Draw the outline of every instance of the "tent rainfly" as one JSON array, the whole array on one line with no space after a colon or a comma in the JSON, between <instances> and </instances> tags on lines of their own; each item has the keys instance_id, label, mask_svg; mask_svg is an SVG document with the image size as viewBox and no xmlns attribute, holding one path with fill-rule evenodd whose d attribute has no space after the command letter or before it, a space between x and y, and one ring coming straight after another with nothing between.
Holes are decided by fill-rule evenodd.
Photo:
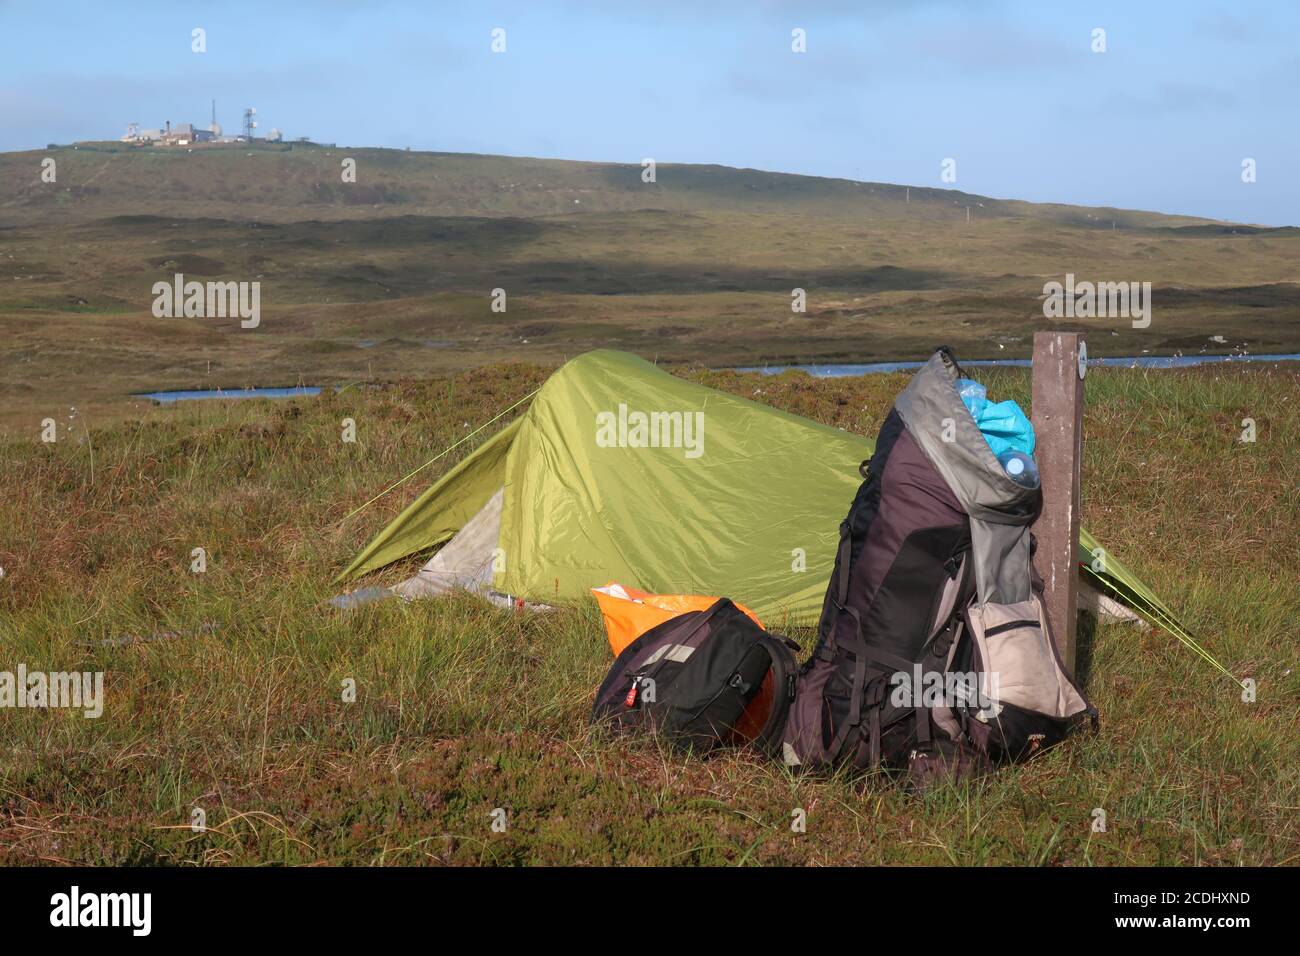
<instances>
[{"instance_id":1,"label":"tent rainfly","mask_svg":"<svg viewBox=\"0 0 1300 956\"><path fill-rule=\"evenodd\" d=\"M518 600L547 605L577 602L611 579L654 592L724 595L746 604L772 628L815 626L836 554L839 526L860 483L859 465L872 454L872 440L672 376L631 354L601 349L574 358L551 375L525 412L475 450L417 498L354 559L338 580L350 580L414 553L444 545L420 571L391 590L409 599L465 587L501 604ZM1081 531L1080 567L1092 589L1081 589L1081 602L1109 616L1134 617L1114 596L1177 636L1181 626L1158 598L1108 552L1099 564L1096 540Z\"/></svg>"}]
</instances>

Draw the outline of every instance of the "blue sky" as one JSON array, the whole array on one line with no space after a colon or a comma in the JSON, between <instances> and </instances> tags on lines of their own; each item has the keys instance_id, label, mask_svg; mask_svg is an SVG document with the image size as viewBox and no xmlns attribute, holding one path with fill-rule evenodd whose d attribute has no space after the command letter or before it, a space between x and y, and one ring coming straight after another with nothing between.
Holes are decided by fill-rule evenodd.
<instances>
[{"instance_id":1,"label":"blue sky","mask_svg":"<svg viewBox=\"0 0 1300 956\"><path fill-rule=\"evenodd\" d=\"M998 197L1149 209L1277 225L1300 225L1300 9L1295 2L967 2L835 0L819 3L541 0L525 3L285 2L281 3L0 2L0 150L41 148L45 143L121 136L127 123L208 122L211 98L227 131L236 129L243 105L256 105L263 128L329 142L611 161L704 162L875 181L938 186L942 160L957 159L957 188ZM206 29L207 53L191 52L192 28ZM806 30L807 53L790 52L792 29ZM491 30L506 29L506 53L491 53ZM1241 182L1242 159L1256 160L1257 182ZM1092 53L1092 30L1106 30L1106 53Z\"/></svg>"}]
</instances>

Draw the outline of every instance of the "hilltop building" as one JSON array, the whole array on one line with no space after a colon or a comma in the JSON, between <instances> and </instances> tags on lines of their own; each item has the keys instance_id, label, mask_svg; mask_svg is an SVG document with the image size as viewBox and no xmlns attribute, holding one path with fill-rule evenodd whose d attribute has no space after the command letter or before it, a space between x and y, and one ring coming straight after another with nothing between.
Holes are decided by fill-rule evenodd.
<instances>
[{"instance_id":1,"label":"hilltop building","mask_svg":"<svg viewBox=\"0 0 1300 956\"><path fill-rule=\"evenodd\" d=\"M163 128L142 129L139 123L130 123L125 135L120 138L121 142L144 146L158 145L187 147L200 144L257 142L276 143L285 141L281 131L273 128L266 137L258 137L254 131L257 125L253 118L257 110L250 108L244 111L244 129L241 135L226 137L216 119L215 101L213 101L211 122L207 129L199 129L191 123L172 124L169 120ZM301 137L297 142L311 142L307 137Z\"/></svg>"},{"instance_id":2,"label":"hilltop building","mask_svg":"<svg viewBox=\"0 0 1300 956\"><path fill-rule=\"evenodd\" d=\"M212 142L215 138L210 131L198 129L188 122L173 127L169 124L161 139L162 144L167 145L186 146L201 142Z\"/></svg>"}]
</instances>

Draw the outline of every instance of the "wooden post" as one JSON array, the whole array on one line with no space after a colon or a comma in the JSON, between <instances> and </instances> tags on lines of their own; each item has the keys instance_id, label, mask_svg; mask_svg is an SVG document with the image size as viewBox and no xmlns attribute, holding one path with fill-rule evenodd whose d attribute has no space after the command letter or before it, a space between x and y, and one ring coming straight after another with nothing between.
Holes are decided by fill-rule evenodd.
<instances>
[{"instance_id":1,"label":"wooden post","mask_svg":"<svg viewBox=\"0 0 1300 956\"><path fill-rule=\"evenodd\" d=\"M1075 667L1078 580L1077 553L1080 522L1080 486L1084 390L1083 379L1086 350L1085 336L1077 332L1035 332L1032 374L1032 421L1036 436L1035 458L1040 472L1043 497L1042 514L1032 529L1037 539L1035 565L1045 584L1045 606L1061 658L1072 674Z\"/></svg>"}]
</instances>

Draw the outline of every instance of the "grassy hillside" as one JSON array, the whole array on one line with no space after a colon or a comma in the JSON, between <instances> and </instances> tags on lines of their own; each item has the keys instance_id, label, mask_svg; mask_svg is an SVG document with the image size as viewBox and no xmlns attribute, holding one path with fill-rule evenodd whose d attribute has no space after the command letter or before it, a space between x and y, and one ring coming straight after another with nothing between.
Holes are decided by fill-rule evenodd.
<instances>
[{"instance_id":1,"label":"grassy hillside","mask_svg":"<svg viewBox=\"0 0 1300 956\"><path fill-rule=\"evenodd\" d=\"M283 402L193 403L154 409L116 426L60 413L60 441L43 446L26 435L0 440L7 489L0 501L0 644L30 668L105 670L106 711L94 721L62 711L0 709L0 863L196 863L1129 864L1294 864L1300 861L1300 677L1296 670L1298 479L1300 372L1258 366L1159 372L1100 369L1088 374L1083 523L1152 585L1231 672L1258 680L1257 702L1161 632L1102 625L1086 651L1085 686L1102 714L1102 730L985 781L909 798L879 779L794 776L746 751L688 762L645 743L608 740L586 728L591 698L612 657L592 605L533 617L487 609L470 599L329 609L330 577L387 519L470 448L459 450L370 510L343 521L348 511L535 387L547 372L536 365L498 365L450 377ZM792 373L775 378L694 369L680 375L867 435L875 432L905 376L826 381ZM992 394L1029 404L1026 372L988 371ZM340 442L341 418L356 419L359 443ZM191 548L207 548L207 572L190 573ZM1242 417L1257 421L1257 442L1238 442ZM508 811L506 833L489 829L494 808ZM807 833L789 830L795 808L807 811ZM1094 808L1106 810L1107 833L1091 832ZM356 703L341 701L343 680L356 680ZM190 831L195 808L206 813L207 832ZM415 561L381 576L395 582Z\"/></svg>"},{"instance_id":2,"label":"grassy hillside","mask_svg":"<svg viewBox=\"0 0 1300 956\"><path fill-rule=\"evenodd\" d=\"M661 209L673 212L787 214L862 220L907 216L916 220L964 221L966 205L977 218L1019 217L1092 228L1177 228L1216 224L1210 220L1125 210L999 200L948 189L857 182L710 165L657 164L655 183L644 182L642 165L294 144L223 144L193 148L139 148L106 141L0 155L0 212L26 222L79 221L122 213L185 217L232 216L271 221L383 218L405 215L524 217ZM47 156L57 160L59 181L53 189L39 180L40 162ZM356 183L342 183L340 162L347 157L356 161Z\"/></svg>"},{"instance_id":3,"label":"grassy hillside","mask_svg":"<svg viewBox=\"0 0 1300 956\"><path fill-rule=\"evenodd\" d=\"M1127 318L1082 320L1094 355L1215 351L1275 352L1300 350L1300 229L1260 229L1138 212L1009 202L955 192L703 166L659 165L655 184L641 182L641 166L293 145L166 150L84 143L76 147L0 155L0 429L33 429L42 418L74 405L103 420L137 412L130 393L158 388L375 382L511 359L553 365L591 347L614 346L669 360L733 364L914 358L945 342L965 358L1027 356L1034 330L1052 325L1042 314L1043 284L1072 272L1081 280L1151 282L1154 311L1150 328L1134 329ZM254 331L220 318L153 318L153 284L179 273L190 279L261 283L262 322ZM357 183L340 181L342 157L357 159ZM55 158L57 182L40 182L40 161ZM808 293L805 313L790 309L795 287ZM506 312L491 310L493 289L506 291Z\"/></svg>"}]
</instances>

